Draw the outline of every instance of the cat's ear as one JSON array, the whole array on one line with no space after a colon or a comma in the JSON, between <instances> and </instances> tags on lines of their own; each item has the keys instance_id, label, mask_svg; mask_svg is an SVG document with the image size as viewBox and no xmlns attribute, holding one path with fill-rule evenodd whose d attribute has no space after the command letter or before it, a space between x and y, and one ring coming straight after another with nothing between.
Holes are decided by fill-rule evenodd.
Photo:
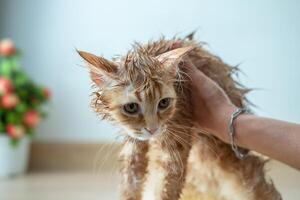
<instances>
[{"instance_id":1,"label":"cat's ear","mask_svg":"<svg viewBox=\"0 0 300 200\"><path fill-rule=\"evenodd\" d=\"M188 47L183 47L172 50L159 55L156 58L163 66L166 70L176 73L176 70L177 66L184 56L195 48L195 46L186 46Z\"/></svg>"},{"instance_id":2,"label":"cat's ear","mask_svg":"<svg viewBox=\"0 0 300 200\"><path fill-rule=\"evenodd\" d=\"M86 61L90 70L91 78L97 85L102 85L107 82L115 76L118 70L118 66L117 64L102 57L99 57L90 53L89 53L82 51L77 50L78 54Z\"/></svg>"}]
</instances>

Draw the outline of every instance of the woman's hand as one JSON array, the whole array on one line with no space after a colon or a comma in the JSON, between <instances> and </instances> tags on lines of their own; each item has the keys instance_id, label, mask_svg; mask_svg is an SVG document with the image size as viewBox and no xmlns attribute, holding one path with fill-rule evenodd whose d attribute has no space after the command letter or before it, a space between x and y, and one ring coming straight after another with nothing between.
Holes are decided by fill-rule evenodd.
<instances>
[{"instance_id":1,"label":"woman's hand","mask_svg":"<svg viewBox=\"0 0 300 200\"><path fill-rule=\"evenodd\" d=\"M276 159L296 168L300 169L300 141L300 125L273 119L260 117L248 114L242 114L235 121L236 142L239 146L259 152L272 158ZM191 103L193 107L193 114L197 125L202 129L214 135L225 142L229 142L228 131L228 125L231 115L235 110L236 108L222 89L213 81L192 65L185 66L185 69L191 79Z\"/></svg>"},{"instance_id":2,"label":"woman's hand","mask_svg":"<svg viewBox=\"0 0 300 200\"><path fill-rule=\"evenodd\" d=\"M213 134L217 137L224 141L228 141L228 123L231 115L236 108L232 103L229 98L225 93L223 89L219 86L212 80L194 66L191 64L186 65L186 71L191 80L191 102L194 113L193 114L195 119L196 125L208 132Z\"/></svg>"}]
</instances>

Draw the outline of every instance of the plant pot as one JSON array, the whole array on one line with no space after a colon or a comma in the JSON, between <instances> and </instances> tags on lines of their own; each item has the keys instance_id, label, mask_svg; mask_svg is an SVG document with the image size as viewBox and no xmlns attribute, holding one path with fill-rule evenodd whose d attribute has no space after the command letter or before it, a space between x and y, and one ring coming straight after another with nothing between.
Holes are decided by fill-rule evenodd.
<instances>
[{"instance_id":1,"label":"plant pot","mask_svg":"<svg viewBox=\"0 0 300 200\"><path fill-rule=\"evenodd\" d=\"M30 139L26 137L22 138L18 144L17 146L12 146L10 142L10 138L5 135L1 134L0 135L0 177L6 177L20 175L24 173L27 170L29 153L30 145Z\"/></svg>"}]
</instances>

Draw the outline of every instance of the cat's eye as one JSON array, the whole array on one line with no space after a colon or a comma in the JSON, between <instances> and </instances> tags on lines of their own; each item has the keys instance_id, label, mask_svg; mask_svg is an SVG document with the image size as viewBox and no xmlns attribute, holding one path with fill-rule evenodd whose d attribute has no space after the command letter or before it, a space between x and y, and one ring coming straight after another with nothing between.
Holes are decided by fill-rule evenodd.
<instances>
[{"instance_id":1,"label":"cat's eye","mask_svg":"<svg viewBox=\"0 0 300 200\"><path fill-rule=\"evenodd\" d=\"M126 114L133 115L137 114L139 111L139 105L136 103L127 103L129 104L125 104L123 107L123 109Z\"/></svg>"},{"instance_id":2,"label":"cat's eye","mask_svg":"<svg viewBox=\"0 0 300 200\"><path fill-rule=\"evenodd\" d=\"M158 109L161 110L163 110L167 108L168 107L169 107L171 100L170 98L163 98L165 99L161 99L158 105Z\"/></svg>"}]
</instances>

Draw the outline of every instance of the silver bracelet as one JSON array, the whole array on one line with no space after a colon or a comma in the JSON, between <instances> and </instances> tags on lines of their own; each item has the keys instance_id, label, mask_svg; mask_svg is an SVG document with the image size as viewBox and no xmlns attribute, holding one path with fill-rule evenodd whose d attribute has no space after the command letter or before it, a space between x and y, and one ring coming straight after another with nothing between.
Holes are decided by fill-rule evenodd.
<instances>
[{"instance_id":1,"label":"silver bracelet","mask_svg":"<svg viewBox=\"0 0 300 200\"><path fill-rule=\"evenodd\" d=\"M242 160L247 156L247 152L242 152L242 149L237 146L235 142L235 133L234 122L235 120L239 115L244 113L247 112L247 109L243 108L237 108L232 114L230 119L228 128L229 130L230 141L231 147L233 151L238 158Z\"/></svg>"}]
</instances>

